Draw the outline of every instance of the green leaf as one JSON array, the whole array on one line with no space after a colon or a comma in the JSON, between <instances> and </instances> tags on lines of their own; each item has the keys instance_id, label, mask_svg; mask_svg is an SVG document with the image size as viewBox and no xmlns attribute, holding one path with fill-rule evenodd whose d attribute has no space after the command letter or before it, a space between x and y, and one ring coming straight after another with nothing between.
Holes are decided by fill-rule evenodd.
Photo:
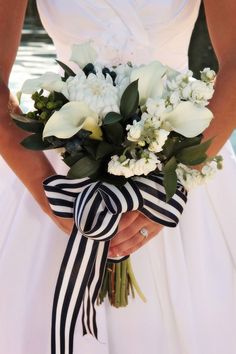
<instances>
[{"instance_id":1,"label":"green leaf","mask_svg":"<svg viewBox=\"0 0 236 354\"><path fill-rule=\"evenodd\" d=\"M100 159L108 155L110 155L114 153L116 149L115 150L115 146L108 143L104 141L103 141L99 143L96 153L96 159Z\"/></svg>"},{"instance_id":2,"label":"green leaf","mask_svg":"<svg viewBox=\"0 0 236 354\"><path fill-rule=\"evenodd\" d=\"M119 123L115 123L111 125L102 126L102 130L106 140L110 143L112 144L119 145L123 142L124 138L124 130L121 124Z\"/></svg>"},{"instance_id":3,"label":"green leaf","mask_svg":"<svg viewBox=\"0 0 236 354\"><path fill-rule=\"evenodd\" d=\"M71 76L74 76L72 77L76 76L76 75L70 67L69 67L65 64L59 60L56 60L57 63L61 66L65 73L65 77L66 79Z\"/></svg>"},{"instance_id":4,"label":"green leaf","mask_svg":"<svg viewBox=\"0 0 236 354\"><path fill-rule=\"evenodd\" d=\"M46 141L43 141L42 136L43 135L36 133L38 134L33 134L24 139L21 143L21 145L28 149L33 150L44 150L49 149L51 145Z\"/></svg>"},{"instance_id":5,"label":"green leaf","mask_svg":"<svg viewBox=\"0 0 236 354\"><path fill-rule=\"evenodd\" d=\"M198 161L204 160L206 157L206 152L211 144L212 143L212 139L209 139L203 143L198 145L188 147L181 150L176 156L177 161L187 165L195 165L197 160L197 164L199 163Z\"/></svg>"},{"instance_id":6,"label":"green leaf","mask_svg":"<svg viewBox=\"0 0 236 354\"><path fill-rule=\"evenodd\" d=\"M113 112L109 112L105 117L103 121L103 126L106 125L108 125L116 123L122 120L123 118L119 113Z\"/></svg>"},{"instance_id":7,"label":"green leaf","mask_svg":"<svg viewBox=\"0 0 236 354\"><path fill-rule=\"evenodd\" d=\"M11 114L13 121L17 126L25 131L35 133L42 133L42 132L44 128L44 124L34 119L29 118L23 115Z\"/></svg>"},{"instance_id":8,"label":"green leaf","mask_svg":"<svg viewBox=\"0 0 236 354\"><path fill-rule=\"evenodd\" d=\"M70 169L68 173L68 177L73 178L80 178L89 177L95 174L98 170L100 166L101 161L97 161L87 156L85 156L82 158L73 165Z\"/></svg>"},{"instance_id":9,"label":"green leaf","mask_svg":"<svg viewBox=\"0 0 236 354\"><path fill-rule=\"evenodd\" d=\"M79 153L74 155L70 155L63 158L63 161L66 162L64 163L70 167L72 166L78 161L82 158L84 157L84 153L80 152L82 153Z\"/></svg>"},{"instance_id":10,"label":"green leaf","mask_svg":"<svg viewBox=\"0 0 236 354\"><path fill-rule=\"evenodd\" d=\"M177 186L177 173L176 175L177 162L175 158L176 157L172 157L165 165L163 168L163 174L164 176L163 183L166 193L166 202L168 202L172 197L175 194Z\"/></svg>"},{"instance_id":11,"label":"green leaf","mask_svg":"<svg viewBox=\"0 0 236 354\"><path fill-rule=\"evenodd\" d=\"M138 106L139 102L138 82L138 80L136 80L129 85L124 92L121 98L120 109L122 117L123 116L126 118L128 118L137 111Z\"/></svg>"}]
</instances>

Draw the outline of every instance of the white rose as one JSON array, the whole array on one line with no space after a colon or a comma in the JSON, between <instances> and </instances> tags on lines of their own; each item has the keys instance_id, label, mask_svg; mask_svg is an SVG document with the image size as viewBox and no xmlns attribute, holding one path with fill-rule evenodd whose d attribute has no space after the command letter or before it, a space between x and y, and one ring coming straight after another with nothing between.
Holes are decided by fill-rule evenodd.
<instances>
[{"instance_id":1,"label":"white rose","mask_svg":"<svg viewBox=\"0 0 236 354\"><path fill-rule=\"evenodd\" d=\"M91 46L91 42L90 41L79 44L74 44L72 47L72 52L71 54L70 61L74 62L79 65L79 66L82 70L88 63L90 63L94 64L96 60L97 56L97 53L95 49Z\"/></svg>"}]
</instances>

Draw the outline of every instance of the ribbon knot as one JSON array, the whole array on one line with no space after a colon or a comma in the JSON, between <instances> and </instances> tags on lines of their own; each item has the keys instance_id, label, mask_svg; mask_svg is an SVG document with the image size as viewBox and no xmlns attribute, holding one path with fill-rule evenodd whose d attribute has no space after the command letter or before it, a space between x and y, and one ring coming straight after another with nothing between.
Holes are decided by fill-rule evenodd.
<instances>
[{"instance_id":1,"label":"ribbon knot","mask_svg":"<svg viewBox=\"0 0 236 354\"><path fill-rule=\"evenodd\" d=\"M82 321L84 334L90 333L97 338L97 330L95 305L102 281L105 268L110 240L116 234L119 222L123 213L133 210L138 210L153 221L172 228L177 225L180 215L187 200L187 194L182 185L178 184L176 193L168 203L166 203L166 195L161 176L152 174L147 177L137 177L129 181L123 186L119 188L113 185L103 182L93 182L88 178L74 180L58 175L50 177L44 181L44 189L51 207L55 215L66 218L74 218L75 223L65 253L60 270L55 291L52 315L51 354L73 354L73 340L75 326L79 311L83 307ZM127 257L120 257L120 262Z\"/></svg>"}]
</instances>

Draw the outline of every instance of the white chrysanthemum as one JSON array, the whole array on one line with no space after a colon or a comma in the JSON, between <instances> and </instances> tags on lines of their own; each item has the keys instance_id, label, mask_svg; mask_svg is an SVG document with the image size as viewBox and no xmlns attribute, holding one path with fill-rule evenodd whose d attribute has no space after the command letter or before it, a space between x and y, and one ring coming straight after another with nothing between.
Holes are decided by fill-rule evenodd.
<instances>
[{"instance_id":1,"label":"white chrysanthemum","mask_svg":"<svg viewBox=\"0 0 236 354\"><path fill-rule=\"evenodd\" d=\"M212 98L214 91L213 85L207 84L204 82L199 80L195 80L195 81L189 83L182 91L182 95L183 99L185 99L197 104L201 106L205 106L207 105L209 100Z\"/></svg>"},{"instance_id":2,"label":"white chrysanthemum","mask_svg":"<svg viewBox=\"0 0 236 354\"><path fill-rule=\"evenodd\" d=\"M66 82L66 87L63 91L63 93L69 101L82 101L86 103L90 108L92 110L98 114L101 119L109 112L113 111L119 113L119 104L120 96L119 89L113 85L112 79L110 75L106 75L106 79L97 67L97 75L93 74L89 74L87 78L83 71L74 77L70 77Z\"/></svg>"},{"instance_id":3,"label":"white chrysanthemum","mask_svg":"<svg viewBox=\"0 0 236 354\"><path fill-rule=\"evenodd\" d=\"M202 71L200 71L201 75L201 80L207 83L213 83L216 77L216 73L215 71L210 69L211 68L206 68Z\"/></svg>"}]
</instances>

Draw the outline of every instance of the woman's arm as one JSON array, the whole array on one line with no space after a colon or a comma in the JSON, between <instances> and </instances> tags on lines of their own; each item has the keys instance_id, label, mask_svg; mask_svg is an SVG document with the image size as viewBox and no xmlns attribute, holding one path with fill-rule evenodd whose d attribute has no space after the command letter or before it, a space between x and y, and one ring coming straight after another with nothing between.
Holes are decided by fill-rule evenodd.
<instances>
[{"instance_id":1,"label":"woman's arm","mask_svg":"<svg viewBox=\"0 0 236 354\"><path fill-rule=\"evenodd\" d=\"M209 155L216 155L229 137L236 127L236 44L236 28L235 24L236 2L235 0L226 0L222 1L208 0L204 0L205 9L208 27L213 46L219 62L219 71L216 83L215 93L209 107L214 112L214 119L204 135L206 139L213 137L215 137L213 142L209 150Z\"/></svg>"},{"instance_id":2,"label":"woman's arm","mask_svg":"<svg viewBox=\"0 0 236 354\"><path fill-rule=\"evenodd\" d=\"M14 62L19 43L27 2L26 0L0 0L0 90L0 153L10 167L21 180L28 189L44 211L57 223L60 228L69 233L71 226L71 222L66 220L56 218L52 213L45 196L42 183L45 178L55 173L51 165L42 152L34 152L24 149L19 143L26 135L12 123L9 111L14 111L19 109L16 103L10 93L7 86L12 66Z\"/></svg>"}]
</instances>

